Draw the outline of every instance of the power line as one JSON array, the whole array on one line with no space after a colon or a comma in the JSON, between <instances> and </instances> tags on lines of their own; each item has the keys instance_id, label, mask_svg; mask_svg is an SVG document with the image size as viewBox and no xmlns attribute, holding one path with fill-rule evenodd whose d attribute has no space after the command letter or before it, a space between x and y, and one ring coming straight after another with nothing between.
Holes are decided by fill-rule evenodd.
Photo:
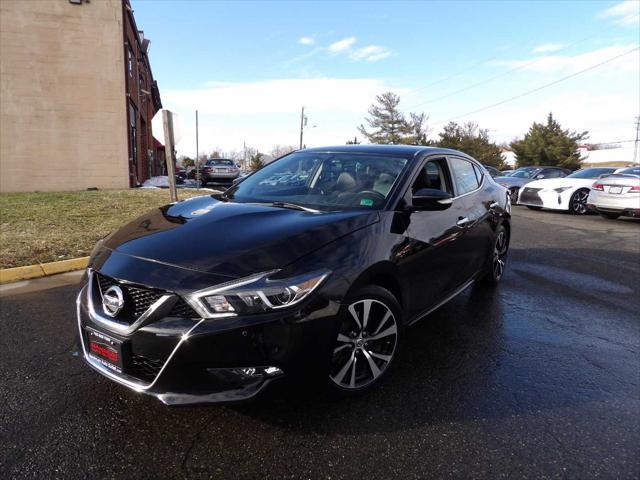
<instances>
[{"instance_id":1,"label":"power line","mask_svg":"<svg viewBox=\"0 0 640 480\"><path fill-rule=\"evenodd\" d=\"M542 56L536 57L534 60L524 63L481 81L467 86L449 93L417 104L409 108L413 109L420 106L437 102L485 84L502 77L510 73L523 69L555 55L559 52L563 51L583 42L598 36L604 32L609 30L617 25L612 25L593 34L571 43L559 49ZM464 70L456 74L449 76L443 80L418 88L414 92L422 90L448 79L453 78L475 67L475 66Z\"/></svg>"},{"instance_id":2,"label":"power line","mask_svg":"<svg viewBox=\"0 0 640 480\"><path fill-rule=\"evenodd\" d=\"M640 50L640 46L636 48L610 58L584 69L551 82L514 96L493 104L456 116L441 122L437 122L431 125L438 125L447 123L458 118L463 117L484 111L534 93L589 71L611 62L636 51Z\"/></svg>"}]
</instances>

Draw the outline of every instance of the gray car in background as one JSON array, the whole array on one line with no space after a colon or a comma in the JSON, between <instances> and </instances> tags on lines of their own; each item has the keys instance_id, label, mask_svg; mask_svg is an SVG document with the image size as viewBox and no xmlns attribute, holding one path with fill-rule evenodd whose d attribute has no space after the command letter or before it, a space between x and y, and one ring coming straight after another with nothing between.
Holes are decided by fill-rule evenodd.
<instances>
[{"instance_id":1,"label":"gray car in background","mask_svg":"<svg viewBox=\"0 0 640 480\"><path fill-rule=\"evenodd\" d=\"M541 166L529 166L522 167L514 171L508 176L499 176L494 178L494 181L508 189L511 199L511 204L516 204L520 188L533 180L537 180L549 178L562 178L571 173L571 170L559 167Z\"/></svg>"}]
</instances>

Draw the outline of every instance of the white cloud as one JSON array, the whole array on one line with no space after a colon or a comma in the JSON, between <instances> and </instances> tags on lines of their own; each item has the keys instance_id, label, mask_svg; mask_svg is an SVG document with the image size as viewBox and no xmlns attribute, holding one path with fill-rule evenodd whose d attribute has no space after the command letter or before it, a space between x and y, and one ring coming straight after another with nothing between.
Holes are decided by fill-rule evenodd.
<instances>
[{"instance_id":1,"label":"white cloud","mask_svg":"<svg viewBox=\"0 0 640 480\"><path fill-rule=\"evenodd\" d=\"M548 53L557 51L563 48L564 46L563 44L557 43L546 43L537 46L531 51L534 53Z\"/></svg>"},{"instance_id":2,"label":"white cloud","mask_svg":"<svg viewBox=\"0 0 640 480\"><path fill-rule=\"evenodd\" d=\"M637 0L625 0L601 12L599 17L610 19L619 25L633 25L637 26L640 19L640 2Z\"/></svg>"},{"instance_id":3,"label":"white cloud","mask_svg":"<svg viewBox=\"0 0 640 480\"><path fill-rule=\"evenodd\" d=\"M524 71L529 71L543 73L572 73L586 68L611 58L625 53L637 47L634 43L625 45L615 45L575 55L553 55L545 57L524 59L525 60L499 61L495 61L489 62L490 64L504 67L521 69ZM610 73L627 72L637 72L639 68L638 56L637 52L626 56L603 67L603 71Z\"/></svg>"},{"instance_id":4,"label":"white cloud","mask_svg":"<svg viewBox=\"0 0 640 480\"><path fill-rule=\"evenodd\" d=\"M299 43L306 46L311 46L315 44L315 40L311 37L307 36L302 36L304 37L299 38L298 43Z\"/></svg>"},{"instance_id":5,"label":"white cloud","mask_svg":"<svg viewBox=\"0 0 640 480\"><path fill-rule=\"evenodd\" d=\"M328 47L328 51L334 54L340 53L349 50L357 41L356 37L348 37L333 43Z\"/></svg>"},{"instance_id":6,"label":"white cloud","mask_svg":"<svg viewBox=\"0 0 640 480\"><path fill-rule=\"evenodd\" d=\"M217 146L230 150L239 149L244 141L267 152L275 144L297 144L300 109L303 104L309 117L309 125L318 125L305 132L305 143L310 146L315 145L341 144L356 134L356 126L362 122L368 108L378 94L388 90L402 94L407 90L388 84L383 80L371 78L344 79L340 78L311 78L307 79L281 79L253 82L208 82L201 88L190 90L162 90L162 99L166 109L179 113L182 123L182 140L177 146L180 154L195 154L195 139L194 110L198 108L200 125L200 151L208 151Z\"/></svg>"},{"instance_id":7,"label":"white cloud","mask_svg":"<svg viewBox=\"0 0 640 480\"><path fill-rule=\"evenodd\" d=\"M380 46L374 45L370 45L365 47L359 48L352 51L349 56L355 60L363 60L369 62L375 62L389 57L392 53L389 49Z\"/></svg>"}]
</instances>

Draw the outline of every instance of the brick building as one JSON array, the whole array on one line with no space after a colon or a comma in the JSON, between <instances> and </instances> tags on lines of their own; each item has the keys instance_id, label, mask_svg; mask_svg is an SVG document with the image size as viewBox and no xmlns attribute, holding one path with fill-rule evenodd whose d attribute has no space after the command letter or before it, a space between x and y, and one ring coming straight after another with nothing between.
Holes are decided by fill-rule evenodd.
<instances>
[{"instance_id":1,"label":"brick building","mask_svg":"<svg viewBox=\"0 0 640 480\"><path fill-rule=\"evenodd\" d=\"M79 190L91 187L105 188L124 188L135 185L164 170L151 132L151 120L162 106L157 84L153 78L148 54L150 43L136 25L129 0L43 0L37 1L1 0L0 12L0 191Z\"/></svg>"}]
</instances>

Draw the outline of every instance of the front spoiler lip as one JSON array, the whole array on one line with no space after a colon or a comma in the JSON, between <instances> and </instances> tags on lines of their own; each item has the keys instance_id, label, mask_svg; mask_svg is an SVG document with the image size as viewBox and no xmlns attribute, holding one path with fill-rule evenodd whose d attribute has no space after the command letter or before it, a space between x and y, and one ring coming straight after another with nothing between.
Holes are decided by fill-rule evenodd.
<instances>
[{"instance_id":1,"label":"front spoiler lip","mask_svg":"<svg viewBox=\"0 0 640 480\"><path fill-rule=\"evenodd\" d=\"M82 355L84 362L97 372L111 380L136 392L153 396L166 405L190 405L237 402L251 399L261 392L273 379L268 378L252 384L244 388L200 395L158 391L154 388L163 373L182 344L186 342L191 334L205 319L201 319L182 336L152 382L146 384L125 374L116 374L106 367L95 360L88 354L83 337L81 314L81 298L87 288L86 284L80 291L76 299L76 307L79 341L82 351Z\"/></svg>"}]
</instances>

